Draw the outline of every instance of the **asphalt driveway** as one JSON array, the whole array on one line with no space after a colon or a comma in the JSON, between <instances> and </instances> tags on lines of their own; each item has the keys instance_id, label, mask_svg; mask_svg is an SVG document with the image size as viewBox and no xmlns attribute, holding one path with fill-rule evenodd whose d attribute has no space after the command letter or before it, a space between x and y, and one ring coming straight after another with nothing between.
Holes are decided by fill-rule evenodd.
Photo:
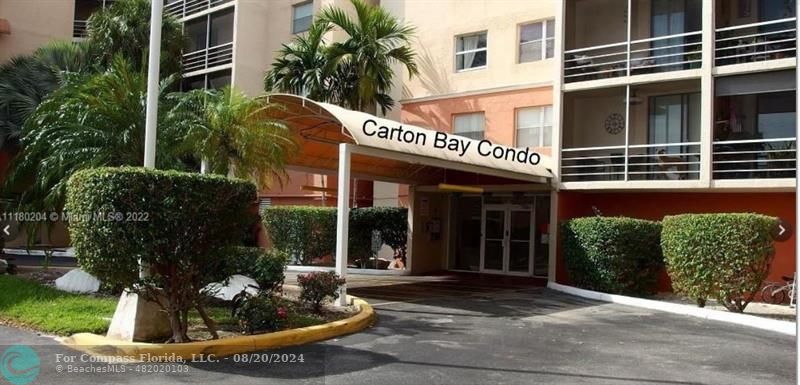
<instances>
[{"instance_id":1,"label":"asphalt driveway","mask_svg":"<svg viewBox=\"0 0 800 385\"><path fill-rule=\"evenodd\" d=\"M794 384L794 337L732 325L624 306L589 301L540 288L504 282L497 283L401 279L389 285L370 284L385 280L370 278L360 284L353 279L351 292L365 297L374 304L379 316L378 324L364 332L323 343L277 351L303 358L303 362L283 363L243 363L231 359L210 363L193 363L184 368L185 373L149 373L169 368L146 368L133 364L114 366L116 373L96 373L108 369L109 364L81 362L81 355L54 344L51 339L0 326L0 348L13 344L32 344L42 361L38 383L67 385L101 383L220 384L540 384ZM76 363L56 362L56 353L76 357ZM68 365L95 373L63 373ZM397 293L414 293L404 300Z\"/></svg>"}]
</instances>

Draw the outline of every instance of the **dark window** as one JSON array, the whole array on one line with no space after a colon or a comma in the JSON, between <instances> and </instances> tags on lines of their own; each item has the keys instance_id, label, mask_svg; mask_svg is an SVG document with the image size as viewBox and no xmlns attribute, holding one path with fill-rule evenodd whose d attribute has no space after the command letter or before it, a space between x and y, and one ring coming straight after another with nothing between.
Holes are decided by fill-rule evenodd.
<instances>
[{"instance_id":1,"label":"dark window","mask_svg":"<svg viewBox=\"0 0 800 385\"><path fill-rule=\"evenodd\" d=\"M212 47L231 42L233 41L234 9L230 7L228 10L222 11L214 14L210 16L210 24L209 47Z\"/></svg>"},{"instance_id":2,"label":"dark window","mask_svg":"<svg viewBox=\"0 0 800 385\"><path fill-rule=\"evenodd\" d=\"M307 31L310 27L312 22L313 16L313 2L307 2L305 3L297 4L293 6L293 13L292 32L295 34Z\"/></svg>"},{"instance_id":3,"label":"dark window","mask_svg":"<svg viewBox=\"0 0 800 385\"><path fill-rule=\"evenodd\" d=\"M207 19L204 17L185 22L185 33L187 37L187 43L186 52L191 52L207 48Z\"/></svg>"},{"instance_id":4,"label":"dark window","mask_svg":"<svg viewBox=\"0 0 800 385\"><path fill-rule=\"evenodd\" d=\"M487 32L480 32L473 34L460 36L456 38L456 70L461 71L469 69L486 67L487 61Z\"/></svg>"},{"instance_id":5,"label":"dark window","mask_svg":"<svg viewBox=\"0 0 800 385\"><path fill-rule=\"evenodd\" d=\"M182 79L181 84L181 91L188 91L198 89L205 89L205 75L198 75Z\"/></svg>"},{"instance_id":6,"label":"dark window","mask_svg":"<svg viewBox=\"0 0 800 385\"><path fill-rule=\"evenodd\" d=\"M208 74L208 83L207 88L212 89L220 89L230 85L231 83L231 70L223 70Z\"/></svg>"}]
</instances>

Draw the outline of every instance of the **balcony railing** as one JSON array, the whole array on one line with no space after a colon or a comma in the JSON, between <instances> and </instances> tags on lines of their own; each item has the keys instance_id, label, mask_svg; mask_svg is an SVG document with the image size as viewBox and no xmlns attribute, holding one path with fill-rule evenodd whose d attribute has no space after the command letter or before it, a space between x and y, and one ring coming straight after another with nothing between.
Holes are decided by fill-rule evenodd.
<instances>
[{"instance_id":1,"label":"balcony railing","mask_svg":"<svg viewBox=\"0 0 800 385\"><path fill-rule=\"evenodd\" d=\"M178 0L164 5L165 12L179 18L187 17L212 8L227 2L230 2L234 0Z\"/></svg>"},{"instance_id":2,"label":"balcony railing","mask_svg":"<svg viewBox=\"0 0 800 385\"><path fill-rule=\"evenodd\" d=\"M627 76L630 69L630 75L674 71L695 68L699 68L702 60L701 37L701 31L659 37L642 39L629 42L623 42L591 47L570 50L565 52L564 63L564 79L565 83L581 81Z\"/></svg>"},{"instance_id":3,"label":"balcony railing","mask_svg":"<svg viewBox=\"0 0 800 385\"><path fill-rule=\"evenodd\" d=\"M753 62L758 62L796 56L796 18L792 17L778 20L722 28L716 29L715 54L715 65L719 66L726 65Z\"/></svg>"},{"instance_id":4,"label":"balcony railing","mask_svg":"<svg viewBox=\"0 0 800 385\"><path fill-rule=\"evenodd\" d=\"M713 175L715 179L740 179L763 178L794 178L796 174L795 162L796 158L796 138L792 137L784 138L744 140L714 141L713 146Z\"/></svg>"},{"instance_id":5,"label":"balcony railing","mask_svg":"<svg viewBox=\"0 0 800 385\"><path fill-rule=\"evenodd\" d=\"M576 148L562 149L562 159L561 174L563 182L589 181L659 180L680 180L699 179L700 157L700 142L683 142L678 143L628 145L626 154L626 145Z\"/></svg>"},{"instance_id":6,"label":"balcony railing","mask_svg":"<svg viewBox=\"0 0 800 385\"><path fill-rule=\"evenodd\" d=\"M632 145L627 146L627 154L625 145L573 148L562 149L561 177L564 182L660 180L698 180L700 172L700 142L683 142L679 143ZM785 138L717 141L713 142L712 161L713 179L759 179L796 178L796 137Z\"/></svg>"},{"instance_id":7,"label":"balcony railing","mask_svg":"<svg viewBox=\"0 0 800 385\"><path fill-rule=\"evenodd\" d=\"M189 72L198 71L215 67L232 63L233 57L233 43L231 42L204 49L191 52L184 54L182 62L184 72L188 73Z\"/></svg>"},{"instance_id":8,"label":"balcony railing","mask_svg":"<svg viewBox=\"0 0 800 385\"><path fill-rule=\"evenodd\" d=\"M87 33L88 21L86 20L74 20L73 27L73 38L78 39L82 39L87 37Z\"/></svg>"}]
</instances>

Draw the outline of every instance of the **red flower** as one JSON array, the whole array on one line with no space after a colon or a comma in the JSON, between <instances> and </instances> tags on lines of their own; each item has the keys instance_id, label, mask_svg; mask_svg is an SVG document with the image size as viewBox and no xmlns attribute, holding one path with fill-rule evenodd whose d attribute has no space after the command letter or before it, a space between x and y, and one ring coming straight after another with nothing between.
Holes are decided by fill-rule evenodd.
<instances>
[{"instance_id":1,"label":"red flower","mask_svg":"<svg viewBox=\"0 0 800 385\"><path fill-rule=\"evenodd\" d=\"M287 310L283 307L279 307L277 310L277 314L280 319L286 319L288 315L287 312Z\"/></svg>"}]
</instances>

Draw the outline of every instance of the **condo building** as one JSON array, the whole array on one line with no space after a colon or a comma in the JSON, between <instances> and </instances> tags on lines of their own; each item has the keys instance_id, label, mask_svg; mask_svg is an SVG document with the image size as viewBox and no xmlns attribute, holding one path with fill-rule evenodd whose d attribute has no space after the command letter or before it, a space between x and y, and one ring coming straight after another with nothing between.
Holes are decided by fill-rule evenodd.
<instances>
[{"instance_id":1,"label":"condo building","mask_svg":"<svg viewBox=\"0 0 800 385\"><path fill-rule=\"evenodd\" d=\"M557 71L553 98L556 114L554 143L558 168L557 220L592 214L594 208L604 215L621 215L658 220L666 215L695 212L755 212L776 216L794 227L796 171L796 2L777 0L678 0L579 0L560 3L557 18ZM794 274L795 238L777 244L770 280ZM558 281L567 279L559 263Z\"/></svg>"},{"instance_id":2,"label":"condo building","mask_svg":"<svg viewBox=\"0 0 800 385\"><path fill-rule=\"evenodd\" d=\"M512 148L527 148L547 158L541 165L550 174L523 177L481 166L449 169L454 163L420 166L417 158L396 155L392 163L367 162L377 153L367 151L354 157L361 168L349 185L350 207L376 205L409 207L409 269L398 273L420 274L445 270L522 276L545 281L569 282L558 241L559 222L589 215L624 216L657 220L666 215L695 212L756 212L779 217L791 228L796 228L794 190L796 182L796 3L792 0L432 0L382 0L374 2L417 29L412 43L420 73L412 78L398 65L392 95L399 104L381 118ZM328 4L349 8L347 0L165 0L165 11L181 20L189 40L183 58L182 89L217 88L230 84L253 96L263 92L263 76L281 45L307 30L315 14ZM0 60L31 51L53 39L83 39L87 16L110 1L11 1L0 2L0 16L10 27L5 33L0 22ZM335 206L337 193L336 150L326 147L324 151L303 153L310 158L323 153L328 157L293 164L288 183L261 193L262 205L303 204ZM795 235L777 244L770 280L794 273ZM345 122L329 127L339 141L351 143L356 135L341 135ZM345 119L338 111L324 113L318 110L319 119ZM341 39L342 31L332 31L329 40ZM384 173L370 171L369 166L388 168ZM665 275L660 288L670 289ZM322 144L307 142L309 148Z\"/></svg>"},{"instance_id":3,"label":"condo building","mask_svg":"<svg viewBox=\"0 0 800 385\"><path fill-rule=\"evenodd\" d=\"M425 2L384 1L380 3L418 28L420 76L402 83L401 118L404 122L515 147L530 147L551 156L553 177L548 184L494 184L481 179L447 181L481 187L482 193L447 192L416 185L416 204L424 196L426 209L439 211L426 220L443 223L444 241L413 248L417 268L423 258L426 268L545 277L552 281L569 282L558 245L558 223L571 218L592 215L623 216L659 220L666 215L697 212L755 212L776 216L793 228L796 145L796 10L794 1L771 0L626 0ZM794 273L795 238L777 244L769 280ZM668 278L664 275L659 289L669 290Z\"/></svg>"}]
</instances>

